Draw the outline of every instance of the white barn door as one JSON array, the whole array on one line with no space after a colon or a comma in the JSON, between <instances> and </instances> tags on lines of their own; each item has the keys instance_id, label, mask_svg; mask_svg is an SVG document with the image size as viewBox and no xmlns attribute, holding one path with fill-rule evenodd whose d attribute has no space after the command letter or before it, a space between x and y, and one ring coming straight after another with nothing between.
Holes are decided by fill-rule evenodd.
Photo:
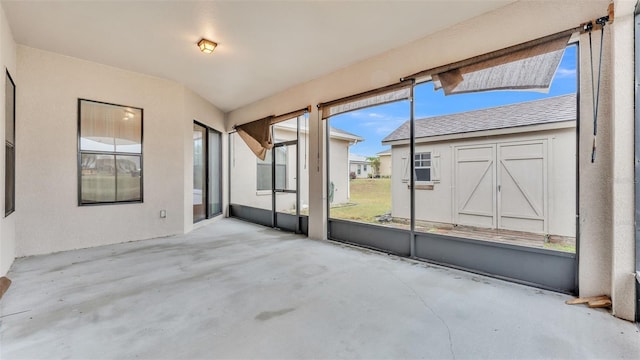
<instances>
[{"instance_id":1,"label":"white barn door","mask_svg":"<svg viewBox=\"0 0 640 360\"><path fill-rule=\"evenodd\" d=\"M495 156L496 148L495 144L484 145L455 147L455 188L454 192L455 210L455 220L457 224L489 228L496 228L497 224L496 213L496 175Z\"/></svg>"},{"instance_id":2,"label":"white barn door","mask_svg":"<svg viewBox=\"0 0 640 360\"><path fill-rule=\"evenodd\" d=\"M498 229L505 229L538 233L547 233L547 207L546 195L547 191L546 140L501 144L497 145L498 175L498 196L497 200L498 220Z\"/></svg>"},{"instance_id":3,"label":"white barn door","mask_svg":"<svg viewBox=\"0 0 640 360\"><path fill-rule=\"evenodd\" d=\"M453 191L455 223L460 225L541 233L547 232L547 202L546 197L547 189L546 140L455 147L455 165L454 170L455 186Z\"/></svg>"}]
</instances>

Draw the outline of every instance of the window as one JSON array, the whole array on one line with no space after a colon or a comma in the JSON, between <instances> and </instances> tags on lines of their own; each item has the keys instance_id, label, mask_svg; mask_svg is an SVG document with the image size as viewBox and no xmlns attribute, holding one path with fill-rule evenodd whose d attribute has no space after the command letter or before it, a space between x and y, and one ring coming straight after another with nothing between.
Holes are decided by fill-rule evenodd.
<instances>
[{"instance_id":1,"label":"window","mask_svg":"<svg viewBox=\"0 0 640 360\"><path fill-rule=\"evenodd\" d=\"M431 181L431 154L429 151L424 153L415 153L415 171L416 177L415 181Z\"/></svg>"},{"instance_id":2,"label":"window","mask_svg":"<svg viewBox=\"0 0 640 360\"><path fill-rule=\"evenodd\" d=\"M7 70L6 74L5 87L5 217L14 212L15 208L15 85L10 75Z\"/></svg>"},{"instance_id":3,"label":"window","mask_svg":"<svg viewBox=\"0 0 640 360\"><path fill-rule=\"evenodd\" d=\"M79 172L79 205L143 202L142 183L142 147L143 109L80 99L78 103L79 117L78 121L79 147L78 162Z\"/></svg>"},{"instance_id":4,"label":"window","mask_svg":"<svg viewBox=\"0 0 640 360\"><path fill-rule=\"evenodd\" d=\"M287 189L286 185L287 157L287 146L279 146L269 150L268 150L264 160L257 159L257 190L272 190L272 153L275 149L276 159L276 189L281 190Z\"/></svg>"},{"instance_id":5,"label":"window","mask_svg":"<svg viewBox=\"0 0 640 360\"><path fill-rule=\"evenodd\" d=\"M222 212L221 176L221 133L204 125L194 122L193 129L193 219L194 223L217 215Z\"/></svg>"},{"instance_id":6,"label":"window","mask_svg":"<svg viewBox=\"0 0 640 360\"><path fill-rule=\"evenodd\" d=\"M361 166L359 163L357 166L357 174L360 175L361 175Z\"/></svg>"},{"instance_id":7,"label":"window","mask_svg":"<svg viewBox=\"0 0 640 360\"><path fill-rule=\"evenodd\" d=\"M363 169L366 173L367 169L367 165L365 163L363 166Z\"/></svg>"}]
</instances>

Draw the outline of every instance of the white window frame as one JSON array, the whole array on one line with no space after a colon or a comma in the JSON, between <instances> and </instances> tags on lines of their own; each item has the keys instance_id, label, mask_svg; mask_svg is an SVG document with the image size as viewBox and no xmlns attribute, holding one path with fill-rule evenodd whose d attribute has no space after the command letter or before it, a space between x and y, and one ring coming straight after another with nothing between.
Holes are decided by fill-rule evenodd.
<instances>
[{"instance_id":1,"label":"white window frame","mask_svg":"<svg viewBox=\"0 0 640 360\"><path fill-rule=\"evenodd\" d=\"M433 157L431 151L424 152L414 153L415 182L422 184L433 184ZM419 180L417 169L429 169L429 180ZM428 159L425 159L424 156L428 156Z\"/></svg>"}]
</instances>

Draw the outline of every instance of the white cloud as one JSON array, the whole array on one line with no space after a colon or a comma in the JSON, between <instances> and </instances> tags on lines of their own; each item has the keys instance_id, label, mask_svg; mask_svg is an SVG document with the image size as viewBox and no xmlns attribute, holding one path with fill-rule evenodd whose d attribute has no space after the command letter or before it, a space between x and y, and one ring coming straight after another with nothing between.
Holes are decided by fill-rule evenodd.
<instances>
[{"instance_id":1,"label":"white cloud","mask_svg":"<svg viewBox=\"0 0 640 360\"><path fill-rule=\"evenodd\" d=\"M557 72L556 73L556 77L562 78L575 76L576 74L576 69L558 68Z\"/></svg>"}]
</instances>

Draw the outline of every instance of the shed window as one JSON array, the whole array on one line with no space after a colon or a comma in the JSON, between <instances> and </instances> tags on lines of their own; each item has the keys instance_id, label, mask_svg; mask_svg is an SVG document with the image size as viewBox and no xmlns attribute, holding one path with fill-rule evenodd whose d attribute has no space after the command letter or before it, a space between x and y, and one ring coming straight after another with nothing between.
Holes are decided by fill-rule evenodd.
<instances>
[{"instance_id":1,"label":"shed window","mask_svg":"<svg viewBox=\"0 0 640 360\"><path fill-rule=\"evenodd\" d=\"M423 153L415 153L415 165L416 181L431 181L431 170L432 166L431 159L431 152L425 152Z\"/></svg>"}]
</instances>

